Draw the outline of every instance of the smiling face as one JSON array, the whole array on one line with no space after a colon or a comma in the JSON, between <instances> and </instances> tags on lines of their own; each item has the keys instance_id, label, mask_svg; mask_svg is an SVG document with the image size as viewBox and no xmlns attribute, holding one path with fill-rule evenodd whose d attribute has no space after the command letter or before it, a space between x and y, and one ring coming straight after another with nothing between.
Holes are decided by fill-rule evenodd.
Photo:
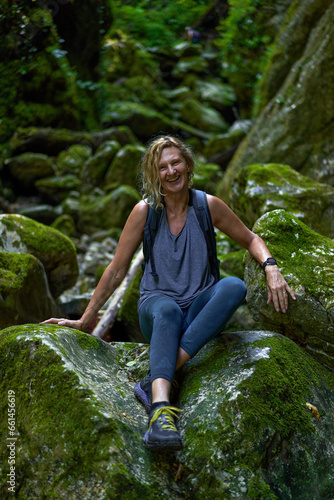
<instances>
[{"instance_id":1,"label":"smiling face","mask_svg":"<svg viewBox=\"0 0 334 500\"><path fill-rule=\"evenodd\" d=\"M165 147L162 152L158 164L161 187L161 192L166 195L171 194L176 194L184 189L188 189L189 174L190 170L185 160L177 147Z\"/></svg>"}]
</instances>

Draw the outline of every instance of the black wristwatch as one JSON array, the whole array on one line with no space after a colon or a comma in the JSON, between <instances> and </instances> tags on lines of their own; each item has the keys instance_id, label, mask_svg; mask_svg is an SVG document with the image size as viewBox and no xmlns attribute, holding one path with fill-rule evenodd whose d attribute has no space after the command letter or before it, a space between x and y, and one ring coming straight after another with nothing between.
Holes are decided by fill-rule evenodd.
<instances>
[{"instance_id":1,"label":"black wristwatch","mask_svg":"<svg viewBox=\"0 0 334 500\"><path fill-rule=\"evenodd\" d=\"M268 265L277 265L277 262L275 258L269 257L271 258L267 258L267 260L263 263L262 268L263 266L263 270L265 270L265 267Z\"/></svg>"}]
</instances>

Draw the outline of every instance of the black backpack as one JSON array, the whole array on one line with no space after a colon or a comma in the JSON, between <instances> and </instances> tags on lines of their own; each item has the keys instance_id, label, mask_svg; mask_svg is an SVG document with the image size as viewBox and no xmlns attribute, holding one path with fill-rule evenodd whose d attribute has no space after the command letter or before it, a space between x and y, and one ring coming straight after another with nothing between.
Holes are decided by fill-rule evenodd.
<instances>
[{"instance_id":1,"label":"black backpack","mask_svg":"<svg viewBox=\"0 0 334 500\"><path fill-rule=\"evenodd\" d=\"M219 261L217 257L216 244L216 237L208 205L206 193L199 190L189 189L189 205L193 206L196 215L201 228L204 234L207 246L209 260L211 268L211 272L215 279L215 282L218 282L220 278L219 269ZM158 278L154 261L153 247L155 238L159 225L162 212L162 208L153 209L149 204L146 222L144 230L143 247L144 258L143 269L150 259L151 264L152 274L154 278Z\"/></svg>"}]
</instances>

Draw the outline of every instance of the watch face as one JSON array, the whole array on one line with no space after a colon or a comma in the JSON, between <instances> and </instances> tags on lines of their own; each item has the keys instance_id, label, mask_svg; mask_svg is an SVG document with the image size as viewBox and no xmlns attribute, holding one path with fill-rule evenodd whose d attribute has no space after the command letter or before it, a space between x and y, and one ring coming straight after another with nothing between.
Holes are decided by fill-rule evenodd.
<instances>
[{"instance_id":1,"label":"watch face","mask_svg":"<svg viewBox=\"0 0 334 500\"><path fill-rule=\"evenodd\" d=\"M277 263L276 259L272 258L268 258L267 261L268 264L277 264Z\"/></svg>"}]
</instances>

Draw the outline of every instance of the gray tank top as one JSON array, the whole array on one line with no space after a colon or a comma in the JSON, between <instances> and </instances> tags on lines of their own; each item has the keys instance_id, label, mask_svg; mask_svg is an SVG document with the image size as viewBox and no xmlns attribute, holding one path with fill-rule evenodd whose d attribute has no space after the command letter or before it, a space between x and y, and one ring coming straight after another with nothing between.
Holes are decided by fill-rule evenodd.
<instances>
[{"instance_id":1,"label":"gray tank top","mask_svg":"<svg viewBox=\"0 0 334 500\"><path fill-rule=\"evenodd\" d=\"M163 295L171 298L182 308L187 308L199 294L213 285L214 281L211 271L205 238L198 221L193 207L188 205L186 221L183 228L178 235L173 235L170 231L167 220L165 208L162 213L158 230L155 239L153 248L155 265L158 278L152 277L150 261L146 264L140 286L140 298L138 304L138 310L145 300L154 295Z\"/></svg>"}]
</instances>

